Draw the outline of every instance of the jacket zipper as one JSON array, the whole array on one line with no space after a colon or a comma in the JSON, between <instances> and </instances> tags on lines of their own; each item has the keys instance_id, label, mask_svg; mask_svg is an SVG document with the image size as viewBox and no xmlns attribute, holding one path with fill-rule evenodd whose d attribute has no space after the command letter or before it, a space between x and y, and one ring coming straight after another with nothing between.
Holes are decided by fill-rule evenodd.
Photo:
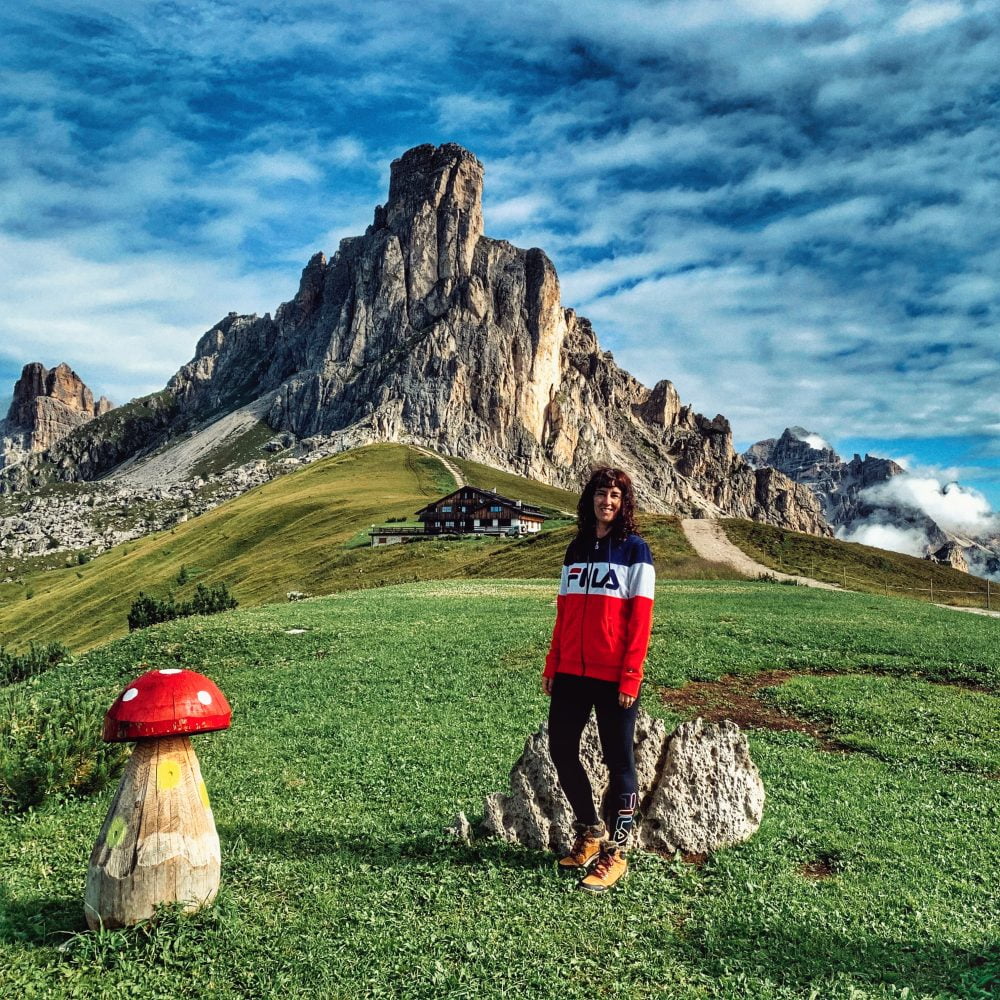
<instances>
[{"instance_id":1,"label":"jacket zipper","mask_svg":"<svg viewBox=\"0 0 1000 1000\"><path fill-rule=\"evenodd\" d=\"M587 618L586 613L586 601L589 596L592 576L593 556L592 552L588 560L587 583L584 598L584 605L583 614L581 618L580 633L581 667L581 676L586 676L584 631ZM600 539L595 536L595 541L593 552L599 552Z\"/></svg>"},{"instance_id":2,"label":"jacket zipper","mask_svg":"<svg viewBox=\"0 0 1000 1000\"><path fill-rule=\"evenodd\" d=\"M584 598L583 614L581 615L580 632L581 677L585 677L586 673L584 633L586 620L586 601L589 597L592 565L592 553L588 556L587 571L587 581ZM597 549L598 541L595 537L595 544L594 549Z\"/></svg>"}]
</instances>

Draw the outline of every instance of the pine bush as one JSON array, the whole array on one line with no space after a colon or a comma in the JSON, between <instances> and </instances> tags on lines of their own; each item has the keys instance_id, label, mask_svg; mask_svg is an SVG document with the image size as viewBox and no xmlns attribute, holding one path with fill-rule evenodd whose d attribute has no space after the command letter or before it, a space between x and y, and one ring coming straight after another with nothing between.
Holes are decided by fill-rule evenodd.
<instances>
[{"instance_id":1,"label":"pine bush","mask_svg":"<svg viewBox=\"0 0 1000 1000\"><path fill-rule=\"evenodd\" d=\"M172 594L162 600L140 592L128 615L129 632L151 625L193 615L209 615L233 609L238 606L238 601L230 593L225 582L210 586L198 584L191 600L186 602L176 602Z\"/></svg>"},{"instance_id":2,"label":"pine bush","mask_svg":"<svg viewBox=\"0 0 1000 1000\"><path fill-rule=\"evenodd\" d=\"M99 792L117 777L128 755L128 748L122 744L105 744L102 739L102 722L107 700L107 693L69 692L54 704L51 697L44 698L28 690L18 688L0 692L0 811L21 812L37 807L52 796L84 796Z\"/></svg>"},{"instance_id":3,"label":"pine bush","mask_svg":"<svg viewBox=\"0 0 1000 1000\"><path fill-rule=\"evenodd\" d=\"M19 654L7 652L4 647L0 646L0 686L10 685L43 672L70 657L70 651L59 642L40 646L32 642L28 652Z\"/></svg>"}]
</instances>

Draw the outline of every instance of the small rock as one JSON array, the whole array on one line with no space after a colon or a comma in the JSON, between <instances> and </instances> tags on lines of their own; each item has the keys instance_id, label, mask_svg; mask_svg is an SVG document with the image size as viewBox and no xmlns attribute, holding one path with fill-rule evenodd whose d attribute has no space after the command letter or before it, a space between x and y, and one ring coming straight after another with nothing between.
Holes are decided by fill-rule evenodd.
<instances>
[{"instance_id":1,"label":"small rock","mask_svg":"<svg viewBox=\"0 0 1000 1000\"><path fill-rule=\"evenodd\" d=\"M465 844L471 844L472 838L472 827L468 819L463 811L459 811L455 816L450 826L444 828L444 832L448 836Z\"/></svg>"}]
</instances>

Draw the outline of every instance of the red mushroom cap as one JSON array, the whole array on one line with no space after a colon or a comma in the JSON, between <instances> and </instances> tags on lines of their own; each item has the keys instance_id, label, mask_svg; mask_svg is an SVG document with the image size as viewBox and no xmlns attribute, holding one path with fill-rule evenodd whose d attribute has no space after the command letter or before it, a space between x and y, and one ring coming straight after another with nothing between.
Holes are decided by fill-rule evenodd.
<instances>
[{"instance_id":1,"label":"red mushroom cap","mask_svg":"<svg viewBox=\"0 0 1000 1000\"><path fill-rule=\"evenodd\" d=\"M170 735L188 734L220 730L230 727L231 709L225 697L213 681L201 674L190 670L175 668L151 670L137 678L122 692L106 714L103 729L103 740L110 742L121 742Z\"/></svg>"}]
</instances>

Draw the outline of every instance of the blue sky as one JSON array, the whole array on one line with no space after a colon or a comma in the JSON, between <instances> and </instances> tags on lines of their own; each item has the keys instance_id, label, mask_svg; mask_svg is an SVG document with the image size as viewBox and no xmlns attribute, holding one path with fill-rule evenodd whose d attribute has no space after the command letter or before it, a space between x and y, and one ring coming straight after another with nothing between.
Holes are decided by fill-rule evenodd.
<instances>
[{"instance_id":1,"label":"blue sky","mask_svg":"<svg viewBox=\"0 0 1000 1000\"><path fill-rule=\"evenodd\" d=\"M119 401L159 388L192 355L197 337L230 310L264 313L292 296L307 258L364 229L387 190L389 161L418 142L458 141L475 152L487 167L484 212L488 235L546 249L560 273L564 303L591 317L603 346L647 385L666 376L700 412L729 416L740 446L800 423L847 455L856 450L907 458L911 467L979 489L1000 508L1000 237L998 220L1000 4L996 0L857 2L830 0L594 0L476 5L453 2L132 2L49 0L0 13L0 289L0 401L26 361L69 362L94 389Z\"/></svg>"}]
</instances>

